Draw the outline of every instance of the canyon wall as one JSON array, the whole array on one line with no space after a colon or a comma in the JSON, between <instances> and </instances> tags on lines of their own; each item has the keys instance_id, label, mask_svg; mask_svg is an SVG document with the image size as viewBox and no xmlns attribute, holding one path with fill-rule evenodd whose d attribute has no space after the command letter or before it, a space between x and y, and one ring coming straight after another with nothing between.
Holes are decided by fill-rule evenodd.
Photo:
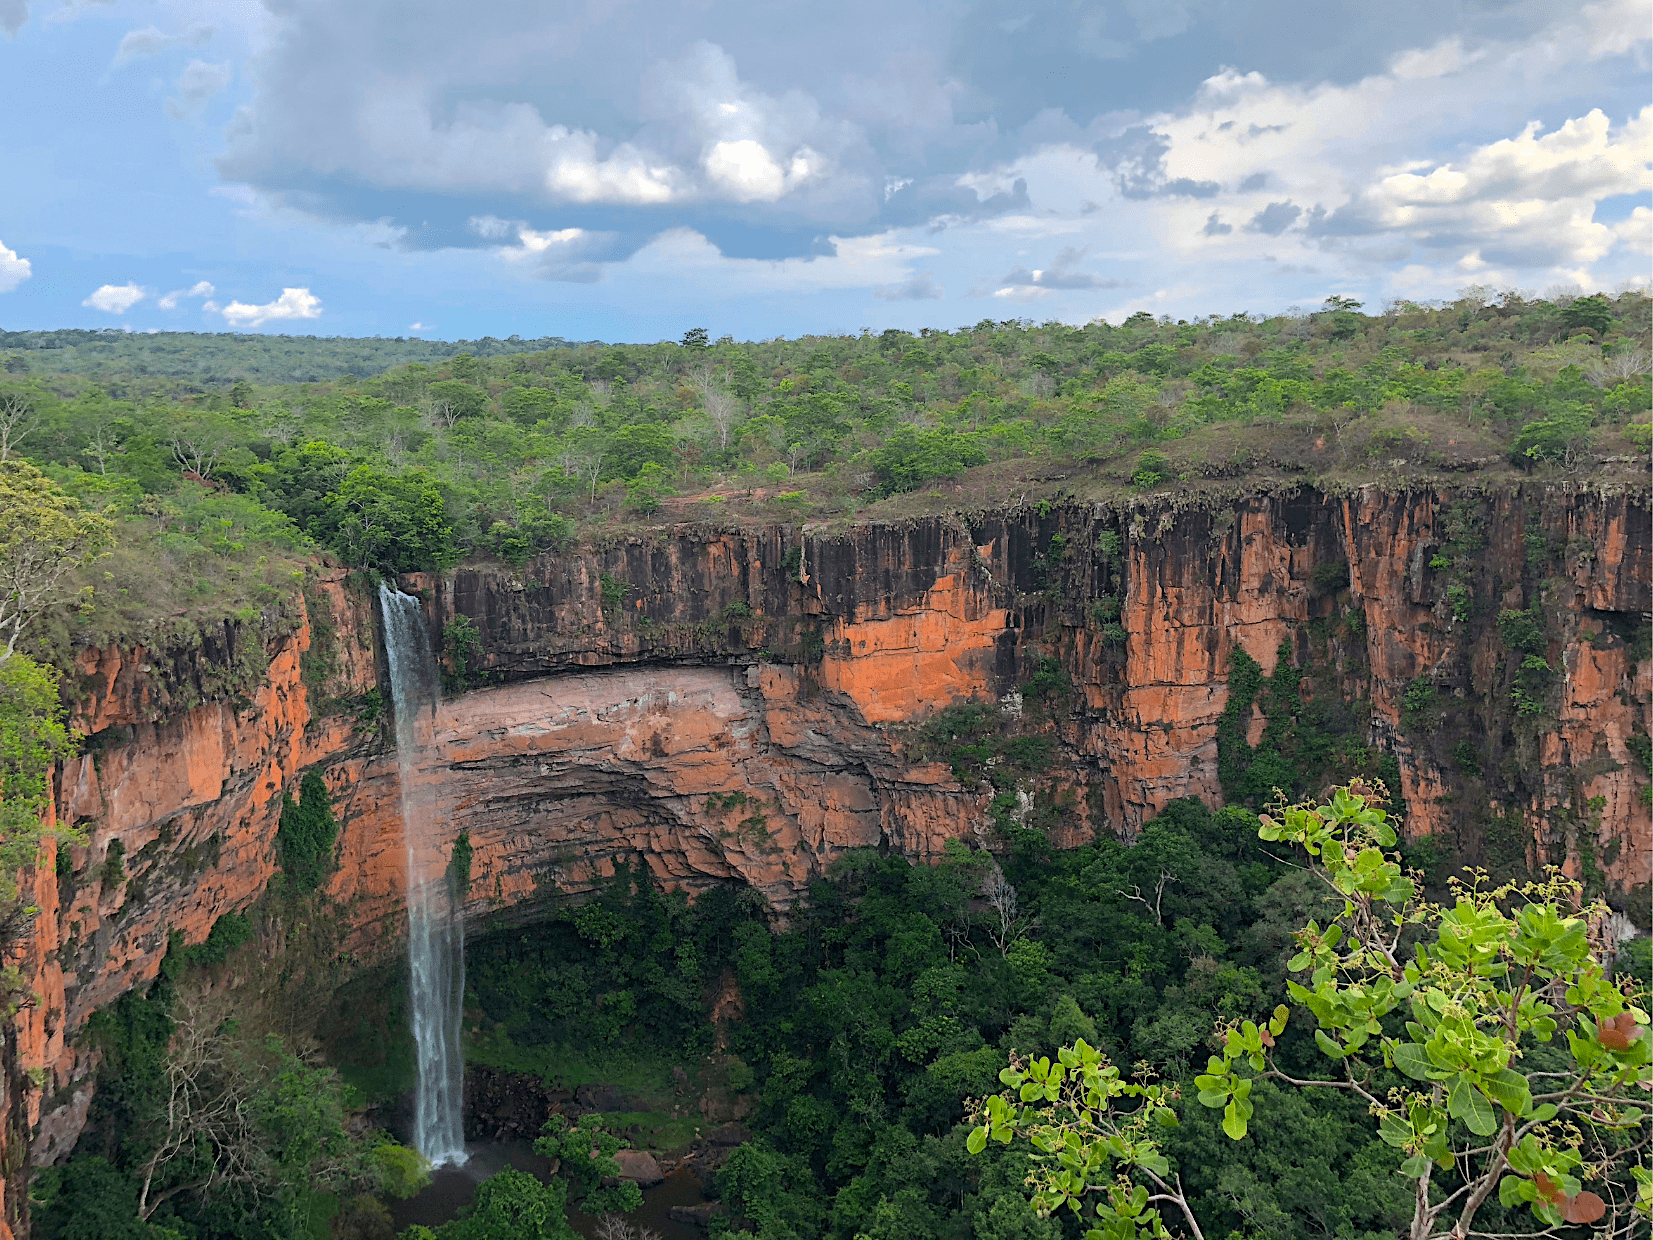
<instances>
[{"instance_id":1,"label":"canyon wall","mask_svg":"<svg viewBox=\"0 0 1653 1240\"><path fill-rule=\"evenodd\" d=\"M752 885L782 914L844 849L871 847L927 859L956 838L993 847L992 788L960 786L948 764L928 759L920 725L950 704L981 702L1054 741L1052 762L1021 805L1064 847L1106 831L1127 838L1171 798L1221 799L1219 739L1236 648L1271 674L1282 655L1359 746L1393 761L1410 833L1471 861L1502 851L1585 876L1629 910L1653 863L1646 769L1653 564L1646 495L1536 487L1487 493L1286 490L1221 502L1145 497L1127 508L1059 502L996 512L835 529L674 527L509 568L483 565L402 583L422 596L434 642L448 635L467 685L446 694L417 767L444 820L474 848L466 916L476 927L535 916L553 898L586 890L618 861L646 864L662 882L694 890L734 880ZM341 823L335 897L355 960L384 959L398 951L403 864L396 763L376 708L375 619L366 595L333 569L312 580L298 624L269 632L228 624L222 641L190 651L83 650L74 708L89 745L58 772L57 815L85 838L31 876L40 912L19 959L40 999L13 1022L9 1158L30 1141L36 1165L63 1159L84 1125L97 1057L78 1033L91 1013L156 974L172 934L199 943L222 914L248 906L274 875L281 796L308 767L323 770ZM262 686L242 699L201 700L213 665L251 642L270 660ZM1241 722L1250 745L1265 744L1270 721L1258 705ZM1511 649L1509 612L1527 617L1526 652ZM1058 691L1023 701L1041 673Z\"/></svg>"}]
</instances>

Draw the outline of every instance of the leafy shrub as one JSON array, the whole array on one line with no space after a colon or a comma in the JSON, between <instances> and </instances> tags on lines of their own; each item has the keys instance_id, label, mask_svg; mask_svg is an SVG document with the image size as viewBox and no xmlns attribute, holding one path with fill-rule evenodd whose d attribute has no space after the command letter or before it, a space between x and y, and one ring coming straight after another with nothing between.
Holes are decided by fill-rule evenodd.
<instances>
[{"instance_id":1,"label":"leafy shrub","mask_svg":"<svg viewBox=\"0 0 1653 1240\"><path fill-rule=\"evenodd\" d=\"M443 631L444 686L451 691L463 691L482 681L483 654L480 631L471 617L459 613L445 625Z\"/></svg>"},{"instance_id":2,"label":"leafy shrub","mask_svg":"<svg viewBox=\"0 0 1653 1240\"><path fill-rule=\"evenodd\" d=\"M289 792L284 792L282 810L277 833L277 849L280 862L289 882L300 892L314 891L333 870L333 851L338 829L326 784L319 770L312 767L301 779L299 799L295 802Z\"/></svg>"},{"instance_id":3,"label":"leafy shrub","mask_svg":"<svg viewBox=\"0 0 1653 1240\"><path fill-rule=\"evenodd\" d=\"M1506 647L1514 651L1529 653L1541 652L1546 648L1547 640L1543 625L1542 615L1535 609L1520 610L1504 609L1499 614L1497 623L1501 637Z\"/></svg>"},{"instance_id":4,"label":"leafy shrub","mask_svg":"<svg viewBox=\"0 0 1653 1240\"><path fill-rule=\"evenodd\" d=\"M1570 463L1589 444L1591 420L1588 414L1580 409L1560 412L1550 417L1529 422L1522 427L1510 445L1509 459L1518 466L1529 466L1535 463Z\"/></svg>"},{"instance_id":5,"label":"leafy shrub","mask_svg":"<svg viewBox=\"0 0 1653 1240\"><path fill-rule=\"evenodd\" d=\"M669 484L670 474L661 464L651 460L643 463L635 475L625 482L630 505L640 514L649 515L659 511L665 498L677 494Z\"/></svg>"},{"instance_id":6,"label":"leafy shrub","mask_svg":"<svg viewBox=\"0 0 1653 1240\"><path fill-rule=\"evenodd\" d=\"M473 853L467 830L461 830L456 836L451 852L446 875L453 898L458 901L463 901L468 896L471 880L471 869Z\"/></svg>"},{"instance_id":7,"label":"leafy shrub","mask_svg":"<svg viewBox=\"0 0 1653 1240\"><path fill-rule=\"evenodd\" d=\"M955 476L970 467L984 463L989 458L973 436L946 429L922 430L911 425L904 425L897 428L882 445L871 453L871 462L885 491L891 493L909 492L932 479Z\"/></svg>"},{"instance_id":8,"label":"leafy shrub","mask_svg":"<svg viewBox=\"0 0 1653 1240\"><path fill-rule=\"evenodd\" d=\"M1144 451L1138 459L1137 467L1131 476L1131 483L1141 489L1153 488L1162 481L1169 469L1169 462L1162 452L1155 449L1149 449Z\"/></svg>"}]
</instances>

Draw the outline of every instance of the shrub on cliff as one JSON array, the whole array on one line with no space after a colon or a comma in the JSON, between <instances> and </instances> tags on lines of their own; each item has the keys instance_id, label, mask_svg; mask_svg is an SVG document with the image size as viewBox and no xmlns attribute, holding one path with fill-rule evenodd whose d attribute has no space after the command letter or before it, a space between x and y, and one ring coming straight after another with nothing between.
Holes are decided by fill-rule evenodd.
<instances>
[{"instance_id":1,"label":"shrub on cliff","mask_svg":"<svg viewBox=\"0 0 1653 1240\"><path fill-rule=\"evenodd\" d=\"M0 662L0 872L10 874L35 859L41 819L50 795L49 779L53 763L76 752L76 736L65 726L56 671L17 654ZM9 896L9 881L0 878L0 900Z\"/></svg>"},{"instance_id":2,"label":"shrub on cliff","mask_svg":"<svg viewBox=\"0 0 1653 1240\"><path fill-rule=\"evenodd\" d=\"M331 810L328 790L319 770L312 768L301 780L299 799L295 802L290 793L284 793L282 812L277 834L277 845L280 862L289 882L300 892L314 891L333 870L333 848L337 836L338 824Z\"/></svg>"}]
</instances>

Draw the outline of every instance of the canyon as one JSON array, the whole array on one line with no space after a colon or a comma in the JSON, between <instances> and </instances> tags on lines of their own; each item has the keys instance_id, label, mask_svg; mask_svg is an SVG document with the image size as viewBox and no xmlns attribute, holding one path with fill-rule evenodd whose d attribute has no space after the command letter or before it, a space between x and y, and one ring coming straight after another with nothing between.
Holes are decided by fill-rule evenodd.
<instances>
[{"instance_id":1,"label":"canyon","mask_svg":"<svg viewBox=\"0 0 1653 1240\"><path fill-rule=\"evenodd\" d=\"M1470 864L1508 855L1584 878L1645 931L1653 841L1647 792L1653 549L1646 489L1367 487L1333 495L1295 484L1259 493L1189 498L1147 494L1114 506L1062 500L972 514L828 527L675 525L531 560L404 577L453 676L414 772L441 823L473 850L462 916L474 930L542 917L627 863L691 894L722 883L753 887L781 920L839 855L864 847L930 861L955 842L996 849L1005 813L1072 848L1104 832L1128 839L1169 800L1193 796L1220 805L1225 717L1256 747L1272 722L1260 703L1236 719L1228 690L1236 649L1271 677L1281 659L1303 674L1306 700L1337 704L1352 743L1391 761L1410 836ZM329 893L343 926L342 950L362 968L405 950L404 850L396 753L383 711L383 657L371 589L340 568L318 565L286 617L230 622L196 648L82 648L68 685L86 750L57 771L55 817L77 833L60 863L51 841L27 878L38 913L14 959L36 997L13 1018L5 1048L5 1228L24 1235L27 1169L66 1158L87 1119L98 1058L81 1033L92 1014L157 974L170 942L201 943L219 918L253 903L279 871L275 838L284 794L311 768L324 773L341 827ZM964 702L988 706L1018 731L1049 738L1051 759L1006 808L990 786L962 782L924 725ZM220 667L254 650L268 671L242 696L216 691ZM1525 615L1545 677L1528 680L1509 639L1511 613Z\"/></svg>"}]
</instances>

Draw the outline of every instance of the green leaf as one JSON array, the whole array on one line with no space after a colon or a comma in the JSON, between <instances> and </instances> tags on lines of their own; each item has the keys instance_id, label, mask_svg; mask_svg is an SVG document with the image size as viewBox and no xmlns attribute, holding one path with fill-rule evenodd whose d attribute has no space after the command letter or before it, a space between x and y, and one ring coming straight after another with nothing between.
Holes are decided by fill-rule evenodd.
<instances>
[{"instance_id":1,"label":"green leaf","mask_svg":"<svg viewBox=\"0 0 1653 1240\"><path fill-rule=\"evenodd\" d=\"M1222 1127L1226 1135L1236 1141L1246 1136L1247 1126L1246 1121L1240 1115L1235 1105L1231 1102L1226 1109Z\"/></svg>"},{"instance_id":2,"label":"green leaf","mask_svg":"<svg viewBox=\"0 0 1653 1240\"><path fill-rule=\"evenodd\" d=\"M1410 1179L1418 1179L1428 1172L1432 1164L1430 1159L1426 1155L1419 1154L1406 1158L1400 1166L1399 1173L1403 1176Z\"/></svg>"},{"instance_id":3,"label":"green leaf","mask_svg":"<svg viewBox=\"0 0 1653 1240\"><path fill-rule=\"evenodd\" d=\"M1504 1068L1483 1078L1482 1087L1492 1100L1515 1116L1522 1116L1532 1105L1529 1085L1524 1077L1510 1069Z\"/></svg>"},{"instance_id":4,"label":"green leaf","mask_svg":"<svg viewBox=\"0 0 1653 1240\"><path fill-rule=\"evenodd\" d=\"M970 1154L975 1155L982 1153L987 1145L987 1129L984 1125L973 1129L967 1139L967 1149Z\"/></svg>"},{"instance_id":5,"label":"green leaf","mask_svg":"<svg viewBox=\"0 0 1653 1240\"><path fill-rule=\"evenodd\" d=\"M1326 1035L1325 1031L1317 1029L1314 1034L1317 1044L1323 1052L1331 1058L1340 1059L1346 1057L1346 1053L1339 1044Z\"/></svg>"},{"instance_id":6,"label":"green leaf","mask_svg":"<svg viewBox=\"0 0 1653 1240\"><path fill-rule=\"evenodd\" d=\"M1451 1086L1448 1096L1448 1110L1452 1116L1465 1122L1472 1132L1480 1136L1489 1136L1497 1132L1498 1122L1493 1105L1480 1090L1471 1086L1465 1077L1460 1074Z\"/></svg>"},{"instance_id":7,"label":"green leaf","mask_svg":"<svg viewBox=\"0 0 1653 1240\"><path fill-rule=\"evenodd\" d=\"M1289 1015L1289 1009L1282 1003L1276 1007L1268 1023L1268 1028L1273 1036L1278 1037L1283 1031L1286 1026Z\"/></svg>"},{"instance_id":8,"label":"green leaf","mask_svg":"<svg viewBox=\"0 0 1653 1240\"><path fill-rule=\"evenodd\" d=\"M1414 1043L1400 1042L1391 1047L1391 1056L1396 1068L1412 1079L1423 1081L1429 1080L1428 1071L1432 1065L1425 1050Z\"/></svg>"},{"instance_id":9,"label":"green leaf","mask_svg":"<svg viewBox=\"0 0 1653 1240\"><path fill-rule=\"evenodd\" d=\"M1515 1175L1504 1176L1499 1183L1499 1200L1502 1207L1509 1208L1518 1206L1532 1200L1536 1195L1535 1187L1531 1182Z\"/></svg>"}]
</instances>

